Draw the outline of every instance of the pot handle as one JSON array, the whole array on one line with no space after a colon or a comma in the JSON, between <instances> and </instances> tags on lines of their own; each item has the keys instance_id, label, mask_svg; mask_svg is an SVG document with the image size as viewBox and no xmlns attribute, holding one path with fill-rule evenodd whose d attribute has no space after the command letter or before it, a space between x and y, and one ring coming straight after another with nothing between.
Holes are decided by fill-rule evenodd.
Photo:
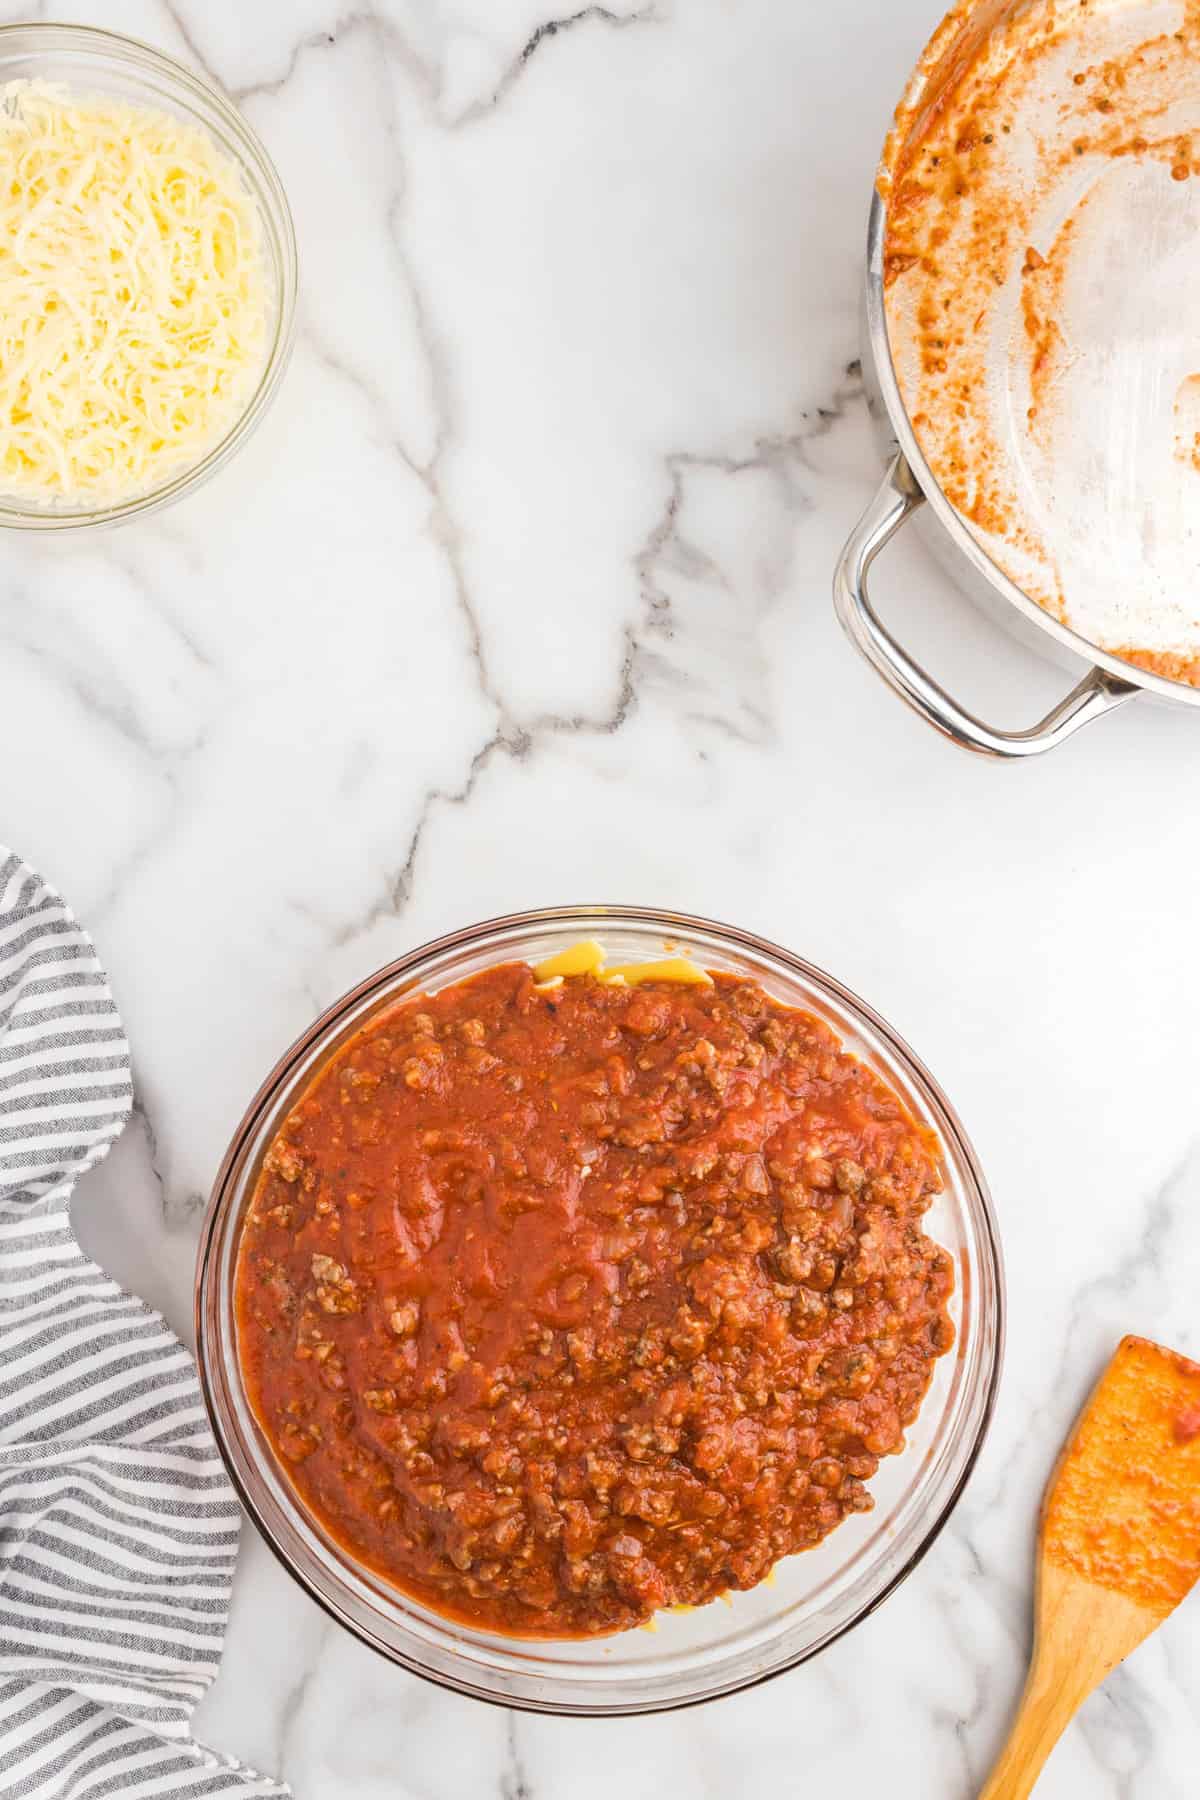
<instances>
[{"instance_id":1,"label":"pot handle","mask_svg":"<svg viewBox=\"0 0 1200 1800\"><path fill-rule=\"evenodd\" d=\"M1086 724L1124 703L1141 690L1094 666L1070 693L1036 725L1022 731L1001 731L990 728L958 705L907 653L879 620L868 595L867 574L877 555L925 500L904 454L898 451L879 489L856 526L839 560L834 579L834 602L840 622L854 644L889 685L920 715L959 746L984 755L1012 759L1035 755L1054 748Z\"/></svg>"}]
</instances>

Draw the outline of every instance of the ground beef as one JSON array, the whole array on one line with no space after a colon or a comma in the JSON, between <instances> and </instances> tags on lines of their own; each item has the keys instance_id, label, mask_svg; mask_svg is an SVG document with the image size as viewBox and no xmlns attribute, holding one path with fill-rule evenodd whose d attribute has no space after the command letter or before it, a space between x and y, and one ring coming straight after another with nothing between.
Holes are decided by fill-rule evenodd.
<instances>
[{"instance_id":1,"label":"ground beef","mask_svg":"<svg viewBox=\"0 0 1200 1800\"><path fill-rule=\"evenodd\" d=\"M671 1604L695 1605L762 1580L780 1558L818 1543L849 1513L871 1507L866 1483L916 1416L936 1359L951 1346L952 1259L922 1233L922 1216L940 1185L938 1145L875 1073L842 1049L829 1026L724 973L705 986L609 984L591 973L541 988L526 965L510 963L377 1016L325 1066L270 1146L247 1217L238 1266L239 1351L250 1400L301 1499L354 1556L436 1610L503 1633L575 1637L631 1628Z\"/></svg>"}]
</instances>

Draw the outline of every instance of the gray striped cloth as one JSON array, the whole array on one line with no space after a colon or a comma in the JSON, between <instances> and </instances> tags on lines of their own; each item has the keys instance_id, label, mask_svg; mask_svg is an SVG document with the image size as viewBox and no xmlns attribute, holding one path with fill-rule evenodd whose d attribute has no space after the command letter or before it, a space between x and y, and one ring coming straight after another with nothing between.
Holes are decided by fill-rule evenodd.
<instances>
[{"instance_id":1,"label":"gray striped cloth","mask_svg":"<svg viewBox=\"0 0 1200 1800\"><path fill-rule=\"evenodd\" d=\"M192 1361L159 1314L128 1295L82 1254L69 1225L69 1202L78 1177L101 1160L126 1124L132 1101L129 1051L116 1007L90 940L54 891L15 856L0 847L0 1794L7 1800L96 1800L108 1796L285 1796L289 1789L195 1743L188 1727L193 1708L218 1670L237 1549L238 1508L207 1426Z\"/></svg>"}]
</instances>

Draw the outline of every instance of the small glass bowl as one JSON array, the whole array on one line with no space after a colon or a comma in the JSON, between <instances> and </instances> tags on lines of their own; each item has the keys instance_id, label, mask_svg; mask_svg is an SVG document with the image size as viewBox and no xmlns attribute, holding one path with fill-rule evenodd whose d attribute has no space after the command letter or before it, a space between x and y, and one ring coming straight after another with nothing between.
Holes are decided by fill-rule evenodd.
<instances>
[{"instance_id":1,"label":"small glass bowl","mask_svg":"<svg viewBox=\"0 0 1200 1800\"><path fill-rule=\"evenodd\" d=\"M31 505L0 492L0 527L37 531L59 531L111 524L164 507L200 485L232 458L262 418L286 369L291 347L297 287L297 253L293 223L281 180L263 145L233 106L214 86L148 44L99 29L72 25L32 23L0 26L0 86L19 79L62 85L78 95L107 95L135 105L168 111L205 130L240 171L261 218L268 309L265 355L259 379L241 414L225 435L197 462L159 485L123 501Z\"/></svg>"},{"instance_id":2,"label":"small glass bowl","mask_svg":"<svg viewBox=\"0 0 1200 1800\"><path fill-rule=\"evenodd\" d=\"M1001 1257L990 1200L971 1147L941 1090L907 1047L871 1009L830 977L784 950L740 930L686 915L616 906L549 909L489 921L436 940L378 971L328 1009L283 1056L249 1106L218 1173L202 1228L195 1298L200 1380L217 1441L243 1502L270 1546L309 1595L361 1639L409 1670L466 1695L540 1712L600 1716L654 1712L714 1698L775 1675L820 1651L877 1607L917 1563L944 1525L970 1474L990 1420L1002 1358L1004 1299ZM655 1628L588 1640L545 1641L505 1638L441 1617L353 1560L303 1507L254 1418L241 1381L233 1301L239 1236L267 1146L317 1070L369 1017L404 995L437 989L502 961L541 959L584 937L599 937L614 960L646 960L671 950L756 981L777 999L824 1017L849 1049L879 1072L941 1139L945 1188L928 1213L928 1232L954 1256L956 1347L937 1362L930 1390L902 1455L885 1458L870 1485L876 1510L848 1517L822 1544L778 1563L772 1582L692 1611L659 1614Z\"/></svg>"}]
</instances>

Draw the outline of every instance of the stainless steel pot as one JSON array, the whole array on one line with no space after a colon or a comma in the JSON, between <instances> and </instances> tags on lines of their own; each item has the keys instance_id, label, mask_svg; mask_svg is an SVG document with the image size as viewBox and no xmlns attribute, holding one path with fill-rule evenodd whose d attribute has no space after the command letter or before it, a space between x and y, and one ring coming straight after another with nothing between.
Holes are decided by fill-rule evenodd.
<instances>
[{"instance_id":1,"label":"stainless steel pot","mask_svg":"<svg viewBox=\"0 0 1200 1800\"><path fill-rule=\"evenodd\" d=\"M886 682L930 724L961 747L996 758L1024 758L1055 747L1086 724L1142 693L1180 705L1200 706L1200 689L1151 673L1099 649L1053 617L993 563L942 490L921 451L900 392L889 341L884 301L883 256L887 229L887 202L876 192L869 219L863 364L868 397L890 460L882 484L852 532L834 574L836 613L850 638ZM1033 640L1041 651L1077 671L1080 661L1089 666L1075 687L1039 723L1017 732L991 728L960 705L920 666L878 617L868 591L868 574L875 559L903 525L922 513L931 528L923 534L934 554L971 597L1018 635ZM908 95L925 109L937 104L937 83L952 74L957 60L947 55L919 70ZM992 1L981 9L991 26L1001 10Z\"/></svg>"}]
</instances>

